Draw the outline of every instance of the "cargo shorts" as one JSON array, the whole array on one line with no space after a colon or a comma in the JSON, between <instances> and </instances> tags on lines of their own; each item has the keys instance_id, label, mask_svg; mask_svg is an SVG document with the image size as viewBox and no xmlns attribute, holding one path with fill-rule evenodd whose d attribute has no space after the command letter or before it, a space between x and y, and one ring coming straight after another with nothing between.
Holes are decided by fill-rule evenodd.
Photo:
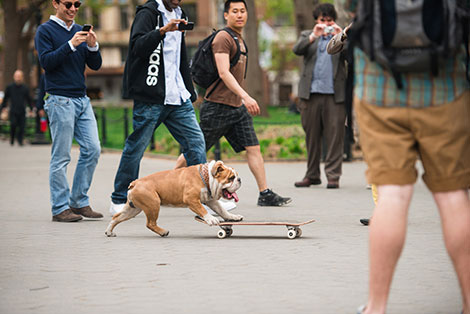
<instances>
[{"instance_id":1,"label":"cargo shorts","mask_svg":"<svg viewBox=\"0 0 470 314\"><path fill-rule=\"evenodd\" d=\"M431 192L446 192L469 188L470 182L470 89L451 102L437 106L422 108L380 107L355 98L355 108L360 131L360 143L368 167L366 174L369 183L379 185L400 185L415 184L418 174L415 164L420 159L424 169L423 180Z\"/></svg>"}]
</instances>

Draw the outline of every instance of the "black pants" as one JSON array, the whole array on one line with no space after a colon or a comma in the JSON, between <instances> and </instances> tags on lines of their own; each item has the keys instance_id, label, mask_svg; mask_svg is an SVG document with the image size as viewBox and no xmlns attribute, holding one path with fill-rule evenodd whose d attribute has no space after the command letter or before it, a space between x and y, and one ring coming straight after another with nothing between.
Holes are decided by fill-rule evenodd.
<instances>
[{"instance_id":1,"label":"black pants","mask_svg":"<svg viewBox=\"0 0 470 314\"><path fill-rule=\"evenodd\" d=\"M17 134L17 139L19 144L23 146L23 139L24 135L26 118L24 113L11 113L10 111L10 142L12 146L14 144L15 134Z\"/></svg>"}]
</instances>

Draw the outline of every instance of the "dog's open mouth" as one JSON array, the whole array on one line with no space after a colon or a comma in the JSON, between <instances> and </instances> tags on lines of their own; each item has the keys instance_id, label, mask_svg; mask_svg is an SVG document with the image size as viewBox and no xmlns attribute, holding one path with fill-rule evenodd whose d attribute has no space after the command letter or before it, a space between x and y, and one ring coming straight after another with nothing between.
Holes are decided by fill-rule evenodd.
<instances>
[{"instance_id":1,"label":"dog's open mouth","mask_svg":"<svg viewBox=\"0 0 470 314\"><path fill-rule=\"evenodd\" d=\"M239 201L238 194L237 196L236 192L230 192L226 189L223 189L222 192L224 198L227 199L234 199L236 203L237 202Z\"/></svg>"}]
</instances>

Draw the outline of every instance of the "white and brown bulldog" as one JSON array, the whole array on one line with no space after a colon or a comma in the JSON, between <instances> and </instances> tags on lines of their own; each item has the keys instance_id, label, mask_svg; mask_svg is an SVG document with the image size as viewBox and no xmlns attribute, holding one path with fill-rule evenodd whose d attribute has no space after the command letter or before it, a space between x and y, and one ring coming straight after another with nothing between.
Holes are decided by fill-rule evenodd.
<instances>
[{"instance_id":1,"label":"white and brown bulldog","mask_svg":"<svg viewBox=\"0 0 470 314\"><path fill-rule=\"evenodd\" d=\"M134 217L143 210L147 218L147 227L164 238L170 233L157 225L157 221L161 205L168 205L178 207L188 207L197 215L201 217L210 225L218 224L219 220L207 212L202 203L208 206L225 220L238 221L242 220L244 216L231 214L222 207L217 200L221 198L239 200L236 191L241 187L241 180L234 169L226 166L222 161L213 161L209 163L155 173L134 181L129 185L127 203L122 211L114 215L105 232L108 237L116 236L113 230L117 224Z\"/></svg>"}]
</instances>

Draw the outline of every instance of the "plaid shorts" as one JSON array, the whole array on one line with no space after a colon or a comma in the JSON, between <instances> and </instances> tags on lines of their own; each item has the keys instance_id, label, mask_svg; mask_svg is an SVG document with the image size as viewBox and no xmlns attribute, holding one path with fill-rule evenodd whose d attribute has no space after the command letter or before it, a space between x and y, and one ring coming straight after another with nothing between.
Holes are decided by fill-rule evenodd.
<instances>
[{"instance_id":1,"label":"plaid shorts","mask_svg":"<svg viewBox=\"0 0 470 314\"><path fill-rule=\"evenodd\" d=\"M240 107L235 107L223 104L216 103L205 100L204 101L200 109L200 126L204 134L206 145L206 152L223 136L225 137L232 147L237 153L243 151L248 146L255 146L259 144L253 125L253 121L251 116L244 105Z\"/></svg>"}]
</instances>

